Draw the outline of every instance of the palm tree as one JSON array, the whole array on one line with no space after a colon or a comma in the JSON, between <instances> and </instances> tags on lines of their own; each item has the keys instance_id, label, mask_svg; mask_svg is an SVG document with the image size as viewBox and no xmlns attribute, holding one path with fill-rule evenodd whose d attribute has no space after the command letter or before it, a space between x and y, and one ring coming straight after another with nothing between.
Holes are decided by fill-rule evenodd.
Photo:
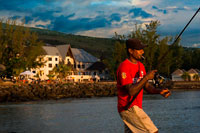
<instances>
[{"instance_id":1,"label":"palm tree","mask_svg":"<svg viewBox=\"0 0 200 133\"><path fill-rule=\"evenodd\" d=\"M196 74L194 76L193 74L193 78L195 81L199 81L199 76L200 75Z\"/></svg>"},{"instance_id":2,"label":"palm tree","mask_svg":"<svg viewBox=\"0 0 200 133\"><path fill-rule=\"evenodd\" d=\"M190 81L191 79L191 78L188 72L184 72L181 77L182 79L183 77L184 81Z\"/></svg>"}]
</instances>

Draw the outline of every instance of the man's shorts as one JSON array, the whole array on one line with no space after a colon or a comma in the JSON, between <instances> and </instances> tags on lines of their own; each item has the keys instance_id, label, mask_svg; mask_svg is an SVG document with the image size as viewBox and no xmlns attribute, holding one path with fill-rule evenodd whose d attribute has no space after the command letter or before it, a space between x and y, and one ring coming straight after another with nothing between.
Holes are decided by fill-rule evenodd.
<instances>
[{"instance_id":1,"label":"man's shorts","mask_svg":"<svg viewBox=\"0 0 200 133\"><path fill-rule=\"evenodd\" d=\"M125 124L125 131L126 133L130 132L137 133L153 133L159 130L157 128L154 124L149 117L143 110L144 109L142 109L137 106L133 106L133 107L125 111L122 111L120 114L120 115L122 119Z\"/></svg>"}]
</instances>

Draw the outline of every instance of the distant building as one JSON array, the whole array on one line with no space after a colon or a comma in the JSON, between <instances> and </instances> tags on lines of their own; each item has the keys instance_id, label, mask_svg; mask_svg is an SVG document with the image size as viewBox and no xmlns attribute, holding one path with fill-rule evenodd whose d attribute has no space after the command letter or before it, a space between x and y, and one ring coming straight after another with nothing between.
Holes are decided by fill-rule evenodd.
<instances>
[{"instance_id":1,"label":"distant building","mask_svg":"<svg viewBox=\"0 0 200 133\"><path fill-rule=\"evenodd\" d=\"M193 68L189 70L188 71L188 72L191 78L191 81L195 81L197 79L194 79L194 75L198 75L199 77L198 69L193 69Z\"/></svg>"},{"instance_id":2,"label":"distant building","mask_svg":"<svg viewBox=\"0 0 200 133\"><path fill-rule=\"evenodd\" d=\"M99 61L94 63L89 67L86 69L90 72L90 76L91 74L94 78L96 74L97 75L98 75L101 80L107 80L111 77L110 76L108 72L108 70L105 65L105 64Z\"/></svg>"},{"instance_id":3,"label":"distant building","mask_svg":"<svg viewBox=\"0 0 200 133\"><path fill-rule=\"evenodd\" d=\"M65 64L70 64L73 66L73 70L67 78L66 76L66 79L76 81L88 81L95 78L95 75L97 78L97 76L101 78L102 79L106 79L107 75L108 77L108 72L106 71L105 64L103 67L102 63L98 62L100 60L82 49L75 48L71 48L71 46L69 45L59 45L55 46L43 46L43 50L47 53L39 56L35 59L44 63L45 64L37 68L31 69L32 72L38 75L41 80L45 80L49 79L48 75L50 74L54 67L56 67L62 62Z\"/></svg>"},{"instance_id":4,"label":"distant building","mask_svg":"<svg viewBox=\"0 0 200 133\"><path fill-rule=\"evenodd\" d=\"M187 71L183 70L185 69L180 70L182 69L178 69L176 70L171 74L172 78L172 81L184 81L184 80L181 76L185 73L183 72L188 72L189 76L190 74L190 79L191 81L195 81L197 79L194 79L194 75L198 75L200 78L200 71L197 69L191 69Z\"/></svg>"},{"instance_id":5,"label":"distant building","mask_svg":"<svg viewBox=\"0 0 200 133\"><path fill-rule=\"evenodd\" d=\"M184 81L182 77L181 77L185 71L180 69L175 70L171 75L172 77L172 81Z\"/></svg>"}]
</instances>

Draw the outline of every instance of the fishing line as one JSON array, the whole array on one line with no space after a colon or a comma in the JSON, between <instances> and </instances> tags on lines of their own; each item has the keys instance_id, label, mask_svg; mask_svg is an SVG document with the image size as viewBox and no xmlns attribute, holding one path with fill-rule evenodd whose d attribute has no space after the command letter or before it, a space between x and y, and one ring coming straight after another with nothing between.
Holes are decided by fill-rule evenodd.
<instances>
[{"instance_id":1,"label":"fishing line","mask_svg":"<svg viewBox=\"0 0 200 133\"><path fill-rule=\"evenodd\" d=\"M179 34L172 44L171 45L171 46L175 45L175 44L180 37L188 26L198 13L200 10L200 6L199 8L192 17L183 29ZM158 74L160 73L156 73L153 80L154 80L154 86L156 87L160 87L161 85L162 83L163 85L164 78L163 77ZM166 52L162 55L160 59L158 59L158 63L156 67L157 70L160 65L164 60L164 59L167 55L172 49L172 47L168 47L170 48L166 51L168 52Z\"/></svg>"},{"instance_id":2,"label":"fishing line","mask_svg":"<svg viewBox=\"0 0 200 133\"><path fill-rule=\"evenodd\" d=\"M171 45L171 46L175 45L175 44L185 30L188 26L198 13L200 10L200 6L199 8L195 13L187 24L184 28L179 34L177 38L175 40ZM167 52L162 55L164 56L160 56L162 57L158 60L157 68L156 66L157 69L161 63L166 56L169 52L171 50L169 46L169 48Z\"/></svg>"}]
</instances>

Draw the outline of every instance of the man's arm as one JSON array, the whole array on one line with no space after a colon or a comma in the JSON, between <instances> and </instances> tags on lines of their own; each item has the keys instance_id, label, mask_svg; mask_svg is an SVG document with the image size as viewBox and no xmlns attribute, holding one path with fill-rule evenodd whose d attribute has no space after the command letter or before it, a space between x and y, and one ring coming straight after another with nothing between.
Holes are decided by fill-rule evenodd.
<instances>
[{"instance_id":1,"label":"man's arm","mask_svg":"<svg viewBox=\"0 0 200 133\"><path fill-rule=\"evenodd\" d=\"M164 97L166 98L171 95L171 93L167 88L165 89L158 89L154 87L154 86L147 82L146 83L144 87L147 92L153 94L160 94Z\"/></svg>"},{"instance_id":2,"label":"man's arm","mask_svg":"<svg viewBox=\"0 0 200 133\"><path fill-rule=\"evenodd\" d=\"M155 72L157 72L157 70L152 70L154 71L149 72L144 78L137 83L135 84L129 84L124 86L127 91L128 91L129 95L133 96L137 95L140 90L144 87L149 79L153 79Z\"/></svg>"}]
</instances>

